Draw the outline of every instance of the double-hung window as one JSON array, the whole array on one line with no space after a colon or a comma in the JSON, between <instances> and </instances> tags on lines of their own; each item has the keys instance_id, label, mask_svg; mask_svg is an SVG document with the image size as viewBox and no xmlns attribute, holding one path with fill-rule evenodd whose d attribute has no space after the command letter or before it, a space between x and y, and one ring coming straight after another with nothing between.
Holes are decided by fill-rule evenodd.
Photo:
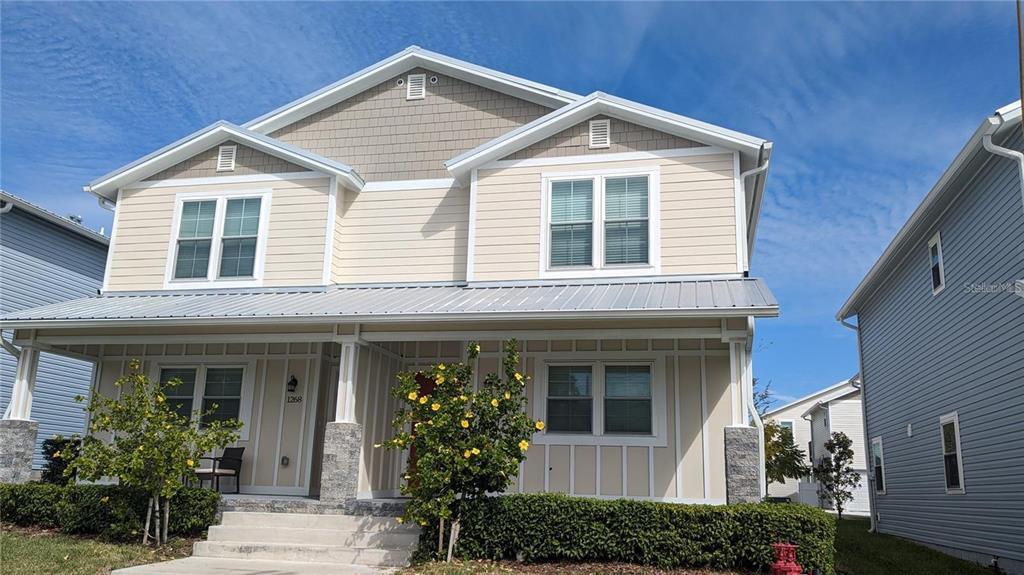
<instances>
[{"instance_id":1,"label":"double-hung window","mask_svg":"<svg viewBox=\"0 0 1024 575\"><path fill-rule=\"evenodd\" d=\"M177 282L213 287L258 286L262 275L262 250L265 245L271 192L262 190L257 192L207 196L186 194L179 197L168 274L168 287Z\"/></svg>"},{"instance_id":2,"label":"double-hung window","mask_svg":"<svg viewBox=\"0 0 1024 575\"><path fill-rule=\"evenodd\" d=\"M607 365L604 371L605 380L604 391L604 432L609 433L625 433L648 434L652 433L651 373L649 365Z\"/></svg>"},{"instance_id":3,"label":"double-hung window","mask_svg":"<svg viewBox=\"0 0 1024 575\"><path fill-rule=\"evenodd\" d=\"M538 412L537 416L546 420L546 433L557 435L640 437L652 440L656 437L656 407L653 403L653 364L641 362L594 362L576 365L555 363L547 365L546 386L546 412Z\"/></svg>"},{"instance_id":4,"label":"double-hung window","mask_svg":"<svg viewBox=\"0 0 1024 575\"><path fill-rule=\"evenodd\" d=\"M549 366L547 409L548 416L547 428L555 432L572 433L591 433L593 426L592 414L593 408L592 386L593 376L593 367L588 365L580 366L553 366Z\"/></svg>"},{"instance_id":5,"label":"double-hung window","mask_svg":"<svg viewBox=\"0 0 1024 575\"><path fill-rule=\"evenodd\" d=\"M160 382L164 389L167 404L180 415L190 418L193 410L193 398L196 384L197 368L168 368L161 370ZM177 385L169 385L173 380Z\"/></svg>"},{"instance_id":6,"label":"double-hung window","mask_svg":"<svg viewBox=\"0 0 1024 575\"><path fill-rule=\"evenodd\" d=\"M884 455L882 437L876 437L871 440L871 454L870 452L872 474L874 479L874 489L877 494L885 494Z\"/></svg>"},{"instance_id":7,"label":"double-hung window","mask_svg":"<svg viewBox=\"0 0 1024 575\"><path fill-rule=\"evenodd\" d=\"M241 410L245 367L235 366L176 366L160 368L159 380L165 388L166 402L178 413L190 419L197 408L203 413L212 412L203 417L200 423L204 425L214 421L222 421L230 419L238 419L242 416ZM174 386L167 385L173 380L177 380L178 384Z\"/></svg>"},{"instance_id":8,"label":"double-hung window","mask_svg":"<svg viewBox=\"0 0 1024 575\"><path fill-rule=\"evenodd\" d=\"M928 244L929 254L929 260L931 283L933 294L940 292L945 287L944 266L941 239L940 234L936 233L930 240Z\"/></svg>"},{"instance_id":9,"label":"double-hung window","mask_svg":"<svg viewBox=\"0 0 1024 575\"><path fill-rule=\"evenodd\" d=\"M959 425L957 411L940 417L940 425L946 493L959 494L964 492L961 446Z\"/></svg>"},{"instance_id":10,"label":"double-hung window","mask_svg":"<svg viewBox=\"0 0 1024 575\"><path fill-rule=\"evenodd\" d=\"M625 173L625 172L575 176L554 174L545 177L547 223L545 260L542 264L541 275L548 277L582 277L601 274L603 270L634 271L638 274L656 273L658 255L654 246L657 235L655 211L658 179L656 170Z\"/></svg>"}]
</instances>

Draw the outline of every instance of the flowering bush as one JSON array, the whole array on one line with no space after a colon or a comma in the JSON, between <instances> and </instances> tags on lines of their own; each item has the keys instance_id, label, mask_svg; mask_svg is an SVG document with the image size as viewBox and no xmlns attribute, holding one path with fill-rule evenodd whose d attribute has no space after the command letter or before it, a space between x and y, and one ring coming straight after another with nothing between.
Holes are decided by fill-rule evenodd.
<instances>
[{"instance_id":1,"label":"flowering bush","mask_svg":"<svg viewBox=\"0 0 1024 575\"><path fill-rule=\"evenodd\" d=\"M471 343L468 348L469 363L438 364L418 373L405 372L398 375L399 383L392 393L402 401L392 423L396 431L395 436L381 446L389 449L410 450L409 464L403 479L402 493L411 498L400 521L414 521L422 526L439 519L441 530L445 520L452 520L452 547L458 536L458 517L453 517L456 499L475 499L490 493L500 493L506 490L518 473L520 463L525 459L533 434L544 427L543 422L533 420L526 415L526 401L523 390L529 378L518 371L519 359L518 342L511 340L504 343L503 374L488 374L477 391L472 390L473 368L480 351L479 343Z\"/></svg>"}]
</instances>

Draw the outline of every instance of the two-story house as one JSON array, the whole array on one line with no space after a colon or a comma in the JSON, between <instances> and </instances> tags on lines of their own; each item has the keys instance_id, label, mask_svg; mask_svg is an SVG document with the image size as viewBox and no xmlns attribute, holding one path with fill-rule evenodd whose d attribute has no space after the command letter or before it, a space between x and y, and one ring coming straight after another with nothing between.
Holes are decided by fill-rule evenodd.
<instances>
[{"instance_id":1,"label":"two-story house","mask_svg":"<svg viewBox=\"0 0 1024 575\"><path fill-rule=\"evenodd\" d=\"M873 519L877 531L905 537L984 564L993 563L1012 573L1024 573L1024 360L1024 168L1020 101L1001 108L984 120L840 310L837 319L857 329L863 383Z\"/></svg>"},{"instance_id":2,"label":"two-story house","mask_svg":"<svg viewBox=\"0 0 1024 575\"><path fill-rule=\"evenodd\" d=\"M431 363L459 361L469 340L482 343L478 374L497 371L502 338L520 339L530 411L548 424L530 448L515 490L712 503L757 500L762 496L763 453L752 403L751 351L755 318L777 316L779 306L763 281L747 276L772 146L770 142L602 93L581 96L413 47L241 126L220 121L93 181L84 188L116 213L102 295L8 314L2 326L16 330L13 345L21 349L13 409L2 433L28 433L38 351L89 356L99 363L93 392L107 394L134 357L155 380L182 379L176 399L184 410L219 404L217 416L243 420L241 492L319 496L324 501L397 496L403 463L395 453L372 447L390 435L395 373Z\"/></svg>"}]
</instances>

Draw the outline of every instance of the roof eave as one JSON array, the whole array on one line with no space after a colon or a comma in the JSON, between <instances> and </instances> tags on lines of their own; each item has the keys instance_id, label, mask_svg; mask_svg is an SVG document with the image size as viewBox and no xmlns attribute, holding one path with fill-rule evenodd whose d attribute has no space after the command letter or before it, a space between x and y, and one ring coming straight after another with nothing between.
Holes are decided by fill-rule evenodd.
<instances>
[{"instance_id":1,"label":"roof eave","mask_svg":"<svg viewBox=\"0 0 1024 575\"><path fill-rule=\"evenodd\" d=\"M748 266L753 258L757 227L762 206L764 191L766 184L768 173L767 169L764 172L756 176L747 218L747 242ZM760 156L758 159L758 166L770 162L773 146L773 142L766 142L762 147Z\"/></svg>"},{"instance_id":2,"label":"roof eave","mask_svg":"<svg viewBox=\"0 0 1024 575\"><path fill-rule=\"evenodd\" d=\"M858 310L864 299L874 292L877 287L875 283L882 272L903 248L905 244L922 224L921 220L935 202L943 195L963 164L980 147L985 135L994 135L1012 127L1021 114L1021 103L1018 101L1001 107L983 121L975 131L907 221L859 283L835 316L837 321L843 321L858 314Z\"/></svg>"},{"instance_id":3,"label":"roof eave","mask_svg":"<svg viewBox=\"0 0 1024 575\"><path fill-rule=\"evenodd\" d=\"M16 207L35 216L65 229L92 241L108 246L110 241L108 237L84 226L34 204L0 189L0 200L11 203Z\"/></svg>"}]
</instances>

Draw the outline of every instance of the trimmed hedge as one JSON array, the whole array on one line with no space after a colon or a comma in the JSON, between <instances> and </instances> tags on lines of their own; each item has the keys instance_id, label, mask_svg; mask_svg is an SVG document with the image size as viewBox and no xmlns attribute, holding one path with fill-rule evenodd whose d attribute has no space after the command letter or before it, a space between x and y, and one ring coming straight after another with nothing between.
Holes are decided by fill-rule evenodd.
<instances>
[{"instance_id":1,"label":"trimmed hedge","mask_svg":"<svg viewBox=\"0 0 1024 575\"><path fill-rule=\"evenodd\" d=\"M805 570L817 569L826 575L834 574L836 519L820 509L798 504L687 505L624 499L603 500L555 494L526 494L486 498L461 504L461 530L457 548L459 557L470 559L518 559L526 561L617 561L671 568L690 567L765 569L774 560L771 543L787 542L799 545L798 560ZM418 556L427 556L437 548L437 524L424 528Z\"/></svg>"},{"instance_id":2,"label":"trimmed hedge","mask_svg":"<svg viewBox=\"0 0 1024 575\"><path fill-rule=\"evenodd\" d=\"M3 521L25 526L60 528L64 533L95 534L110 540L134 540L141 534L149 496L140 490L114 485L70 485L65 487L43 483L0 484L0 517ZM215 520L220 494L210 490L185 487L171 501L171 513L169 531L172 535L195 536L202 534Z\"/></svg>"}]
</instances>

